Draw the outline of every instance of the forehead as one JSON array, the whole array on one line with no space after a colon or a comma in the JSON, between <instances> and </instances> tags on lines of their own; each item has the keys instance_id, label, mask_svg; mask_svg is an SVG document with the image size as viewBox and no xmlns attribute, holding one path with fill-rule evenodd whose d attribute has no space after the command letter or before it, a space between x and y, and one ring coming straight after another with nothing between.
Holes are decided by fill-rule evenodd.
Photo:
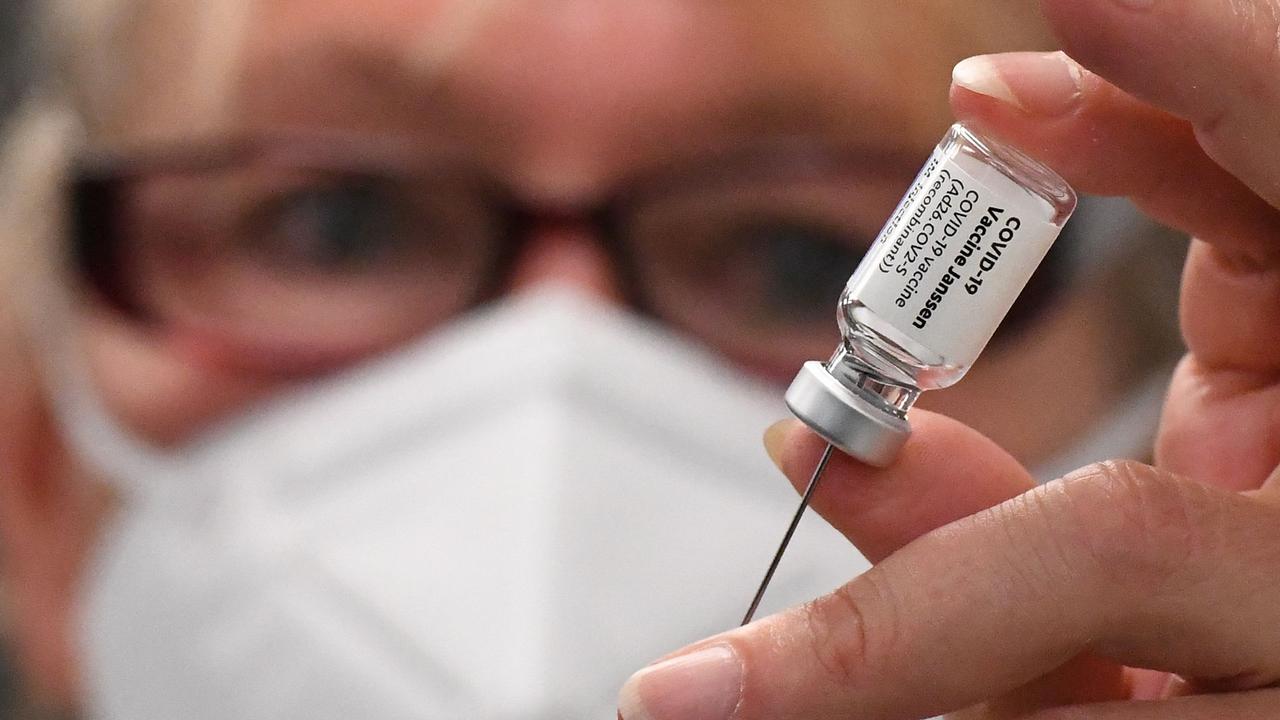
<instances>
[{"instance_id":1,"label":"forehead","mask_svg":"<svg viewBox=\"0 0 1280 720\"><path fill-rule=\"evenodd\" d=\"M731 140L733 135L773 133L833 135L851 143L916 153L933 142L947 122L946 91L950 65L962 56L1002 45L1013 47L1041 44L1038 25L1027 13L984 3L859 0L644 0L185 0L160 4L140 26L140 44L162 60L136 76L146 85L124 111L126 135L178 136L200 126L308 126L427 135L494 153L496 162L528 168L581 165L583 175L682 145Z\"/></svg>"}]
</instances>

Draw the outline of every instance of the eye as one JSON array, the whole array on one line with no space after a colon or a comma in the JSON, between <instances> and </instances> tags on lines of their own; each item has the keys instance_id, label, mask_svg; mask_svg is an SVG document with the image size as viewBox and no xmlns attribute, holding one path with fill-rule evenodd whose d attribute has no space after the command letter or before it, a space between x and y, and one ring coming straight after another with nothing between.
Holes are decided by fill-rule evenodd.
<instances>
[{"instance_id":1,"label":"eye","mask_svg":"<svg viewBox=\"0 0 1280 720\"><path fill-rule=\"evenodd\" d=\"M742 272L755 278L756 320L762 322L826 322L830 320L832 304L863 255L868 243L845 228L806 218L762 218L742 224L735 230L731 246L738 248L731 261Z\"/></svg>"},{"instance_id":2,"label":"eye","mask_svg":"<svg viewBox=\"0 0 1280 720\"><path fill-rule=\"evenodd\" d=\"M280 269L337 274L365 272L388 265L404 254L412 240L404 230L408 224L409 209L387 181L363 178L345 178L329 184L310 186L290 191L267 203L252 217L242 242L252 254Z\"/></svg>"}]
</instances>

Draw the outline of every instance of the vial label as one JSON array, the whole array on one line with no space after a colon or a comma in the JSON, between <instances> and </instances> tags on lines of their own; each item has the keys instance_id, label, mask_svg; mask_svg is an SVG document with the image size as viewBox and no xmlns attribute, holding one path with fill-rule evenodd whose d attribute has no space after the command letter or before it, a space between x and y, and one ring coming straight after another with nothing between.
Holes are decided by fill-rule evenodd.
<instances>
[{"instance_id":1,"label":"vial label","mask_svg":"<svg viewBox=\"0 0 1280 720\"><path fill-rule=\"evenodd\" d=\"M1003 173L973 157L961 153L949 156L934 152L849 282L850 294L890 328L870 320L870 324L891 337L904 336L951 364L968 366L983 349L1058 234L1049 204L1024 190Z\"/></svg>"}]
</instances>

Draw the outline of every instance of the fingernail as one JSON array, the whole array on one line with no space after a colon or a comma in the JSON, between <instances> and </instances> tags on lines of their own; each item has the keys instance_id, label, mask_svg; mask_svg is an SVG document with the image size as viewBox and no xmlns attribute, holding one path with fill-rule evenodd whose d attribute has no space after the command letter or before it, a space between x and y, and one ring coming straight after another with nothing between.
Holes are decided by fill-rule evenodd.
<instances>
[{"instance_id":1,"label":"fingernail","mask_svg":"<svg viewBox=\"0 0 1280 720\"><path fill-rule=\"evenodd\" d=\"M742 665L735 651L728 645L717 645L655 664L638 672L630 678L620 691L618 713L621 720L728 720L739 704L742 688Z\"/></svg>"},{"instance_id":2,"label":"fingernail","mask_svg":"<svg viewBox=\"0 0 1280 720\"><path fill-rule=\"evenodd\" d=\"M773 463L781 470L782 466L782 450L791 420L781 420L770 426L764 433L763 442L767 453Z\"/></svg>"},{"instance_id":3,"label":"fingernail","mask_svg":"<svg viewBox=\"0 0 1280 720\"><path fill-rule=\"evenodd\" d=\"M1062 52L1045 53L1011 53L995 56L977 56L966 59L957 64L953 70L953 83L972 92L984 95L1029 113L1046 116L1054 116L1064 114L1075 106L1081 95L1082 69Z\"/></svg>"}]
</instances>

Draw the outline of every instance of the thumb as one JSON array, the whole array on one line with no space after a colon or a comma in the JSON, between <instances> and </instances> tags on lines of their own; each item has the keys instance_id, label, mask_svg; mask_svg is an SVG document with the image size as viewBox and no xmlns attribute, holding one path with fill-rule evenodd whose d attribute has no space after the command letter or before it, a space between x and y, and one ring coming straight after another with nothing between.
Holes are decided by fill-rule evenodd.
<instances>
[{"instance_id":1,"label":"thumb","mask_svg":"<svg viewBox=\"0 0 1280 720\"><path fill-rule=\"evenodd\" d=\"M932 716L1010 692L1090 648L1120 662L1198 678L1230 678L1257 688L1280 679L1280 630L1275 603L1280 584L1272 569L1280 558L1280 528L1275 507L1133 464L1100 465L923 536L848 585L817 601L711 639L632 677L620 695L620 711L625 720L793 720L844 717L892 719ZM1226 598L1231 598L1232 613L1221 612Z\"/></svg>"},{"instance_id":2,"label":"thumb","mask_svg":"<svg viewBox=\"0 0 1280 720\"><path fill-rule=\"evenodd\" d=\"M953 419L918 409L912 412L913 434L892 466L883 469L865 465L844 454L833 455L811 505L871 561L876 564L916 538L949 523L993 507L1036 486L1028 471L1002 448L977 431ZM1127 692L1121 666L1087 653L989 703L983 710L984 717L1020 717L1037 708L1116 698ZM794 419L772 426L764 438L771 457L798 491L802 491L826 443Z\"/></svg>"}]
</instances>

